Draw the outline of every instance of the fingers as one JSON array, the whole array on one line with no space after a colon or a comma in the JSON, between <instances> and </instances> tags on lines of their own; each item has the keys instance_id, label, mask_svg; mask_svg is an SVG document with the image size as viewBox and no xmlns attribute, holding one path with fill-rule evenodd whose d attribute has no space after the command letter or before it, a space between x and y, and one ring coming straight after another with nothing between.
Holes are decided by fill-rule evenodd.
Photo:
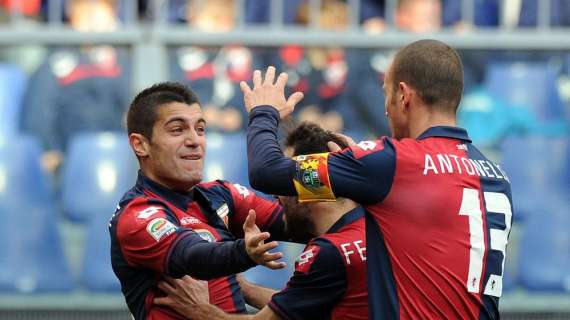
<instances>
[{"instance_id":1,"label":"fingers","mask_svg":"<svg viewBox=\"0 0 570 320\"><path fill-rule=\"evenodd\" d=\"M275 67L271 66L269 66L266 72L264 82L263 84L266 85L273 85L273 84L275 77L275 71L276 73Z\"/></svg>"},{"instance_id":2,"label":"fingers","mask_svg":"<svg viewBox=\"0 0 570 320\"><path fill-rule=\"evenodd\" d=\"M275 248L279 245L278 244L276 241L272 241L272 242L265 244L258 245L258 246L256 249L257 251L261 253L266 252Z\"/></svg>"},{"instance_id":3,"label":"fingers","mask_svg":"<svg viewBox=\"0 0 570 320\"><path fill-rule=\"evenodd\" d=\"M243 94L246 95L251 94L251 90L252 91L248 84L244 81L241 81L240 83L240 87L242 91Z\"/></svg>"},{"instance_id":4,"label":"fingers","mask_svg":"<svg viewBox=\"0 0 570 320\"><path fill-rule=\"evenodd\" d=\"M330 152L337 152L342 150L338 144L332 141L328 141L330 142L327 142L327 146Z\"/></svg>"},{"instance_id":5,"label":"fingers","mask_svg":"<svg viewBox=\"0 0 570 320\"><path fill-rule=\"evenodd\" d=\"M164 292L168 295L173 295L176 293L176 289L168 283L163 281L162 281L158 283L158 285L159 289Z\"/></svg>"},{"instance_id":6,"label":"fingers","mask_svg":"<svg viewBox=\"0 0 570 320\"><path fill-rule=\"evenodd\" d=\"M255 228L255 224L256 214L254 210L250 210L243 225L243 229L245 233L246 232Z\"/></svg>"},{"instance_id":7,"label":"fingers","mask_svg":"<svg viewBox=\"0 0 570 320\"><path fill-rule=\"evenodd\" d=\"M299 92L295 92L287 99L286 104L289 109L294 109L295 105L300 102L303 98L304 97L303 93Z\"/></svg>"},{"instance_id":8,"label":"fingers","mask_svg":"<svg viewBox=\"0 0 570 320\"><path fill-rule=\"evenodd\" d=\"M167 297L158 297L153 299L154 304L158 305L162 305L169 306L173 305L174 303L171 298Z\"/></svg>"},{"instance_id":9,"label":"fingers","mask_svg":"<svg viewBox=\"0 0 570 320\"><path fill-rule=\"evenodd\" d=\"M336 133L334 134L344 139L348 146L353 146L357 145L355 141L350 137L346 135L340 133Z\"/></svg>"},{"instance_id":10,"label":"fingers","mask_svg":"<svg viewBox=\"0 0 570 320\"><path fill-rule=\"evenodd\" d=\"M249 245L255 247L259 246L260 243L266 240L270 237L270 234L267 232L262 232L264 233L257 234L253 236L249 239Z\"/></svg>"},{"instance_id":11,"label":"fingers","mask_svg":"<svg viewBox=\"0 0 570 320\"><path fill-rule=\"evenodd\" d=\"M278 76L276 83L276 86L280 89L284 89L287 83L288 79L288 74L283 72Z\"/></svg>"},{"instance_id":12,"label":"fingers","mask_svg":"<svg viewBox=\"0 0 570 320\"><path fill-rule=\"evenodd\" d=\"M254 90L260 87L261 87L262 83L262 79L261 72L260 70L255 70L253 74L253 86Z\"/></svg>"}]
</instances>

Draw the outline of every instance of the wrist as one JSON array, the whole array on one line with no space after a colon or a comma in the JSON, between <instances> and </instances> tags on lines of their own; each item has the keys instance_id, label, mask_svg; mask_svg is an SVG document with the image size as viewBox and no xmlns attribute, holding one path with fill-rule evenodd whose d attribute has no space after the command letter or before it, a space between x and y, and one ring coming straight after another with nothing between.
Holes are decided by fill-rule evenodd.
<instances>
[{"instance_id":1,"label":"wrist","mask_svg":"<svg viewBox=\"0 0 570 320\"><path fill-rule=\"evenodd\" d=\"M265 114L277 119L278 120L280 119L280 115L278 110L274 106L268 105L257 105L251 109L250 114L249 113L250 118L256 115Z\"/></svg>"},{"instance_id":2,"label":"wrist","mask_svg":"<svg viewBox=\"0 0 570 320\"><path fill-rule=\"evenodd\" d=\"M256 266L257 264L252 258L246 248L245 240L243 239L239 239L237 240L236 241L236 245L240 253L242 263L248 268L250 268Z\"/></svg>"}]
</instances>

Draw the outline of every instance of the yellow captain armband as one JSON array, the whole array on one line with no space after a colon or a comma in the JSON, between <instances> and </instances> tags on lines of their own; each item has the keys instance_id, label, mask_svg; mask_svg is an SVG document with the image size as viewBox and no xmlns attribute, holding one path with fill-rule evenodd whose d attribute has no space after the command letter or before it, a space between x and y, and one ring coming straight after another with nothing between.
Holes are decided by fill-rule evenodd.
<instances>
[{"instance_id":1,"label":"yellow captain armband","mask_svg":"<svg viewBox=\"0 0 570 320\"><path fill-rule=\"evenodd\" d=\"M300 202L327 201L337 201L331 186L328 171L328 159L329 153L319 153L321 154L301 155L292 158L297 162L296 175L295 173L294 183L298 196Z\"/></svg>"}]
</instances>

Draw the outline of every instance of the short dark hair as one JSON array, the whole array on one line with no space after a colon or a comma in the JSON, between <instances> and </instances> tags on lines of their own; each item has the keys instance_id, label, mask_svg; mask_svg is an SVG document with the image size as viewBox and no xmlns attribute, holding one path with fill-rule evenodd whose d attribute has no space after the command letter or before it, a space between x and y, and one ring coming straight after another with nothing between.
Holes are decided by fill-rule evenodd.
<instances>
[{"instance_id":1,"label":"short dark hair","mask_svg":"<svg viewBox=\"0 0 570 320\"><path fill-rule=\"evenodd\" d=\"M284 143L285 147L289 147L293 148L293 155L309 154L329 152L327 142L331 141L336 143L343 149L349 146L348 145L344 138L341 137L330 131L323 129L319 125L309 122L303 122L289 133L286 138Z\"/></svg>"},{"instance_id":2,"label":"short dark hair","mask_svg":"<svg viewBox=\"0 0 570 320\"><path fill-rule=\"evenodd\" d=\"M129 108L127 116L127 126L128 134L135 133L141 134L150 140L152 136L153 127L156 121L158 107L168 103L177 102L184 103L188 105L199 103L197 95L188 87L182 84L174 82L162 82L154 85L141 91L133 100Z\"/></svg>"},{"instance_id":3,"label":"short dark hair","mask_svg":"<svg viewBox=\"0 0 570 320\"><path fill-rule=\"evenodd\" d=\"M405 82L417 91L423 101L429 106L441 107L442 111L455 113L460 102L463 90L463 67L458 53L446 44L440 41L434 40L419 40L408 45L398 51L393 61L391 70L392 82L395 95L399 82Z\"/></svg>"}]
</instances>

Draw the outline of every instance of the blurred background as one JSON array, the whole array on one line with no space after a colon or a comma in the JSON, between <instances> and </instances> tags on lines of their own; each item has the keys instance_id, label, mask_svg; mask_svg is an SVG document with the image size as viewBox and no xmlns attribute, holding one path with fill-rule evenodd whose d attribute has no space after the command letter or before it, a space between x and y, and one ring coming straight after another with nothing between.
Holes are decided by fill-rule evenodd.
<instances>
[{"instance_id":1,"label":"blurred background","mask_svg":"<svg viewBox=\"0 0 570 320\"><path fill-rule=\"evenodd\" d=\"M5 228L0 233L0 319L130 319L119 286L110 266L108 222L120 197L135 181L137 165L125 135L125 112L136 91L159 81L171 80L185 82L199 95L209 127L205 179L223 178L248 186L244 134L246 119L238 82L251 79L253 70L271 65L289 73L288 91L303 91L306 97L295 111L296 120L312 120L331 130L342 131L360 140L388 134L381 87L384 73L396 49L418 38L440 38L461 52L465 70L465 90L459 114L460 125L466 127L475 143L508 172L513 186L514 225L510 235L501 308L505 319L570 319L570 0L130 0L0 0L0 220ZM276 273L256 268L246 274L249 279L277 289L282 287L302 246L282 243L290 268Z\"/></svg>"}]
</instances>

